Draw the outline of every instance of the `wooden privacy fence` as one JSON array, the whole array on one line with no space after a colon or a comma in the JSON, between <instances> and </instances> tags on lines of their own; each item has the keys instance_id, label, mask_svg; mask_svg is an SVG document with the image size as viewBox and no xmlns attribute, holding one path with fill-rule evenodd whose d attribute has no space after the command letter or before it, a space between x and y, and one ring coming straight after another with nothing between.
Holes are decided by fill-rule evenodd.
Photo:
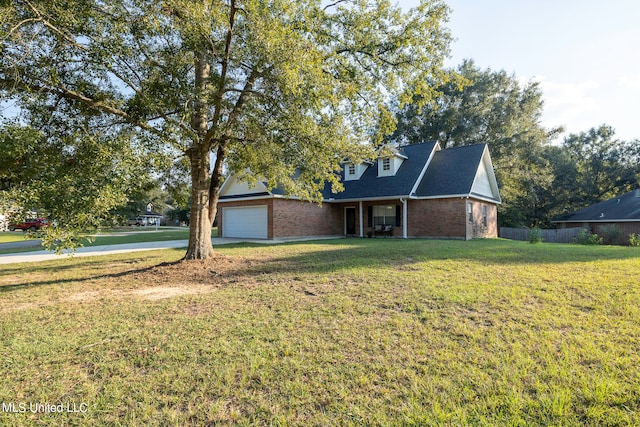
<instances>
[{"instance_id":1,"label":"wooden privacy fence","mask_svg":"<svg viewBox=\"0 0 640 427\"><path fill-rule=\"evenodd\" d=\"M542 237L543 242L556 243L573 243L574 238L578 235L583 228L581 226L576 228L554 229L541 229ZM507 239L525 241L529 240L528 234L530 229L526 228L520 228L500 227L499 232L499 237Z\"/></svg>"}]
</instances>

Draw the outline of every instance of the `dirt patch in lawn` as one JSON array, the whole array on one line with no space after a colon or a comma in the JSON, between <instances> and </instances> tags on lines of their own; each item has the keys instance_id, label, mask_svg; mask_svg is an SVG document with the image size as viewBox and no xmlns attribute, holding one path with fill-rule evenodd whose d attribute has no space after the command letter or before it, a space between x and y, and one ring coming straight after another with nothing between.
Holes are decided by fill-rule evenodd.
<instances>
[{"instance_id":1,"label":"dirt patch in lawn","mask_svg":"<svg viewBox=\"0 0 640 427\"><path fill-rule=\"evenodd\" d=\"M56 292L43 295L33 295L31 301L26 301L22 298L11 301L4 300L0 308L0 312L14 312L65 303L90 303L106 300L136 298L151 300L158 300L180 296L210 293L230 285L253 286L256 282L255 277L258 273L251 268L257 261L217 254L209 260L179 261L164 263L148 267L131 268L131 263L114 263L107 265L109 273L97 272L92 276L75 279L61 279L62 287L56 287ZM29 275L29 282L25 283L25 275L0 277L0 286L20 284L27 286L36 281L36 275L41 281L50 277L43 273ZM31 292L38 293L40 287L34 287Z\"/></svg>"},{"instance_id":2,"label":"dirt patch in lawn","mask_svg":"<svg viewBox=\"0 0 640 427\"><path fill-rule=\"evenodd\" d=\"M136 275L147 283L156 283L160 286L170 283L174 285L185 284L191 286L195 284L204 284L218 286L237 281L241 277L247 277L247 267L251 266L252 262L240 257L231 257L218 254L211 258L206 260L182 260L175 262L161 264Z\"/></svg>"}]
</instances>

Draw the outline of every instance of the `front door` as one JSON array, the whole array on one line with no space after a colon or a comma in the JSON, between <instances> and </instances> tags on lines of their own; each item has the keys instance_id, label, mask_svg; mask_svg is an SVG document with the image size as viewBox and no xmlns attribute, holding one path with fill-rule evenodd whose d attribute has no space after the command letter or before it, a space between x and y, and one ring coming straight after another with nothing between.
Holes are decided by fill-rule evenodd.
<instances>
[{"instance_id":1,"label":"front door","mask_svg":"<svg viewBox=\"0 0 640 427\"><path fill-rule=\"evenodd\" d=\"M345 229L347 235L356 235L356 211L355 207L346 207L345 210Z\"/></svg>"}]
</instances>

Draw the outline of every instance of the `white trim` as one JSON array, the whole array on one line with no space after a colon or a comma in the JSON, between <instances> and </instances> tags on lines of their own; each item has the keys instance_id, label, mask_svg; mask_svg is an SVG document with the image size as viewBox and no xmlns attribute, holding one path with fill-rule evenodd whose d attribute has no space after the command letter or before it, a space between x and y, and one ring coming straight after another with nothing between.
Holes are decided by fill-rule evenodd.
<instances>
[{"instance_id":1,"label":"white trim","mask_svg":"<svg viewBox=\"0 0 640 427\"><path fill-rule=\"evenodd\" d=\"M436 142L436 143L423 167L423 168L410 192L411 195L414 195L416 192L418 187L422 181L423 178L426 171L436 152L441 150L441 148L440 144Z\"/></svg>"},{"instance_id":2,"label":"white trim","mask_svg":"<svg viewBox=\"0 0 640 427\"><path fill-rule=\"evenodd\" d=\"M257 196L245 197L241 197L243 196L227 199L220 199L219 198L218 203L227 203L241 201L247 201L260 200L274 198L275 196L271 194L268 195Z\"/></svg>"},{"instance_id":3,"label":"white trim","mask_svg":"<svg viewBox=\"0 0 640 427\"><path fill-rule=\"evenodd\" d=\"M236 197L224 199L219 199L218 203L223 203L237 201L247 201L265 199L271 198L276 199L296 200L300 201L304 201L303 199L297 196L288 196L275 194L271 194L266 195L246 197L239 195ZM326 203L336 202L338 201L328 199L330 200L324 200L321 202Z\"/></svg>"},{"instance_id":4,"label":"white trim","mask_svg":"<svg viewBox=\"0 0 640 427\"><path fill-rule=\"evenodd\" d=\"M483 169L486 175L489 187L489 191L493 194L489 195L484 195L485 198L496 198L501 201L500 197L499 188L493 167L493 165L487 144L485 144L482 156L478 165L477 164L476 173L472 182L470 195L477 194L473 192L474 188L481 172Z\"/></svg>"},{"instance_id":5,"label":"white trim","mask_svg":"<svg viewBox=\"0 0 640 427\"><path fill-rule=\"evenodd\" d=\"M416 198L406 195L393 195L389 196L385 196L366 198L336 199L324 200L323 203L345 203L358 202L377 201L392 200L396 200L399 198L410 198L414 199Z\"/></svg>"},{"instance_id":6,"label":"white trim","mask_svg":"<svg viewBox=\"0 0 640 427\"><path fill-rule=\"evenodd\" d=\"M363 232L364 228L363 223L363 203L360 199L359 204L359 237L364 237L364 233Z\"/></svg>"},{"instance_id":7,"label":"white trim","mask_svg":"<svg viewBox=\"0 0 640 427\"><path fill-rule=\"evenodd\" d=\"M553 221L552 219L551 223L606 223L629 222L640 222L640 219L610 219L612 218L605 220L567 220Z\"/></svg>"},{"instance_id":8,"label":"white trim","mask_svg":"<svg viewBox=\"0 0 640 427\"><path fill-rule=\"evenodd\" d=\"M225 177L225 178L222 184L218 190L218 194L220 195L224 193L223 192L229 184L227 183L234 177L234 173L230 175Z\"/></svg>"},{"instance_id":9,"label":"white trim","mask_svg":"<svg viewBox=\"0 0 640 427\"><path fill-rule=\"evenodd\" d=\"M485 197L472 194L455 194L451 195L427 196L419 196L421 197L407 195L393 196L386 196L367 198L335 199L324 199L321 203L346 203L376 201L394 200L403 198L415 200L445 199L448 198L471 198L497 204L501 204L501 201ZM239 201L248 201L268 199L270 198L279 199L302 200L298 197L293 196L271 195L254 196L250 197L237 197L229 199L223 199L219 200L219 203L229 203ZM631 221L640 221L640 220L628 220ZM606 223L611 221L602 221ZM565 221L568 222L576 222L574 221Z\"/></svg>"},{"instance_id":10,"label":"white trim","mask_svg":"<svg viewBox=\"0 0 640 427\"><path fill-rule=\"evenodd\" d=\"M254 184L250 184L248 180L242 180L238 178L238 175L234 174L227 177L222 184L218 192L219 196L225 196L229 195L234 196L242 196L242 194L246 194L267 192L272 194L264 184L261 180L257 180ZM246 187L246 192L232 192L231 194L227 194L230 190L233 190L234 185L238 185L243 183L243 187Z\"/></svg>"},{"instance_id":11,"label":"white trim","mask_svg":"<svg viewBox=\"0 0 640 427\"><path fill-rule=\"evenodd\" d=\"M408 219L407 206L407 199L405 198L399 198L402 203L403 209L402 207L403 213L402 225L403 231L403 238L407 240L407 230L408 226L407 223Z\"/></svg>"},{"instance_id":12,"label":"white trim","mask_svg":"<svg viewBox=\"0 0 640 427\"><path fill-rule=\"evenodd\" d=\"M441 199L454 198L471 198L496 204L501 204L501 201L497 201L497 200L485 197L467 193L467 194L446 195L432 196L428 196L412 197L412 199L421 200Z\"/></svg>"}]
</instances>

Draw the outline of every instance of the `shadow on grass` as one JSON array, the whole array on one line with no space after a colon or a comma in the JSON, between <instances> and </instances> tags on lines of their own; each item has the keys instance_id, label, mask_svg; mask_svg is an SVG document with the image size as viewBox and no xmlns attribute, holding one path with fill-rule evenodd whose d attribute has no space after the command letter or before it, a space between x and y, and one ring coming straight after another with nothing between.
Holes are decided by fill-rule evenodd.
<instances>
[{"instance_id":1,"label":"shadow on grass","mask_svg":"<svg viewBox=\"0 0 640 427\"><path fill-rule=\"evenodd\" d=\"M158 255L158 251L130 253L80 258L64 258L60 260L32 263L12 264L0 266L0 293L12 291L25 288L58 284L76 283L105 278L122 278L134 274L140 274L162 265L172 264L171 262L163 261L166 257L166 251L173 251L169 249L165 251L165 256ZM1 285L1 279L24 274L24 280L18 283ZM45 275L50 279L40 280L29 279L33 277L39 277ZM111 266L126 267L120 271L110 272L114 268ZM183 249L175 250L182 255ZM133 268L126 268L129 264Z\"/></svg>"},{"instance_id":2,"label":"shadow on grass","mask_svg":"<svg viewBox=\"0 0 640 427\"><path fill-rule=\"evenodd\" d=\"M450 260L485 265L541 266L545 264L576 263L609 260L636 259L640 262L640 248L604 246L587 246L556 244L533 244L497 239L466 241L415 239L408 240L394 239L338 239L307 242L292 242L266 246L258 243L242 243L217 247L220 253L232 256L240 255L250 260L255 255L255 261L243 264L223 273L239 280L272 274L333 274L352 269L371 269L373 275L379 270L391 268L397 269L423 262L443 260ZM166 262L167 255L149 253L142 256L138 253L135 257L125 254L107 259L100 257L84 259L73 263L57 263L41 265L30 264L29 273L38 273L53 276L72 270L83 272L66 277L30 281L26 276L24 282L0 286L0 292L7 292L27 287L83 282L100 279L116 279L146 272L158 267L173 265L180 262L178 253L173 261ZM0 278L26 272L24 267L4 268L0 269ZM122 263L135 266L110 273L108 269L110 262L122 268ZM183 249L173 250L182 255Z\"/></svg>"}]
</instances>

